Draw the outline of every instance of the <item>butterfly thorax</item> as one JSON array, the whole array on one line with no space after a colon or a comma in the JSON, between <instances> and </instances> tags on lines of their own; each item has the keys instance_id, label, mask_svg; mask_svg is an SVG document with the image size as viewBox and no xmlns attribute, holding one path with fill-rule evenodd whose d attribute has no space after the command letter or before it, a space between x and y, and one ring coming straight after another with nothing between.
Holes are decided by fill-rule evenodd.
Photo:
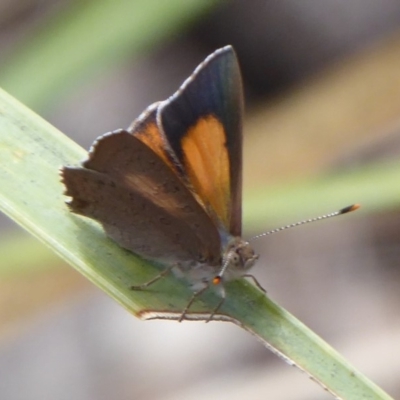
<instances>
[{"instance_id":1,"label":"butterfly thorax","mask_svg":"<svg viewBox=\"0 0 400 400\"><path fill-rule=\"evenodd\" d=\"M230 237L221 252L221 259L218 265L212 265L208 262L198 262L180 263L173 270L176 276L187 279L195 291L211 284L218 285L224 281L228 281L236 279L246 274L249 269L251 269L259 257L248 242L239 237Z\"/></svg>"}]
</instances>

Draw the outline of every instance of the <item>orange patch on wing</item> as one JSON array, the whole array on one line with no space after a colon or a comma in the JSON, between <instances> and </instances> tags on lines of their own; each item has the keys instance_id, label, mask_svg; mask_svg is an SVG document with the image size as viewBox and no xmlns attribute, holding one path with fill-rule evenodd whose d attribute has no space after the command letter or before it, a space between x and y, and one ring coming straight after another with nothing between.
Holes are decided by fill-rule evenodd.
<instances>
[{"instance_id":1,"label":"orange patch on wing","mask_svg":"<svg viewBox=\"0 0 400 400\"><path fill-rule=\"evenodd\" d=\"M154 121L146 124L143 128L133 134L137 138L143 143L153 150L164 162L168 166L175 171L175 166L171 162L166 153L165 148L165 144L163 138L157 125Z\"/></svg>"},{"instance_id":2,"label":"orange patch on wing","mask_svg":"<svg viewBox=\"0 0 400 400\"><path fill-rule=\"evenodd\" d=\"M230 167L227 147L225 145L226 141L225 132L222 124L213 116L210 115L199 119L195 125L189 129L187 133L182 139L181 143L184 156L185 169L192 184L208 211L214 219L216 218L224 224L226 228L229 228L230 212Z\"/></svg>"}]
</instances>

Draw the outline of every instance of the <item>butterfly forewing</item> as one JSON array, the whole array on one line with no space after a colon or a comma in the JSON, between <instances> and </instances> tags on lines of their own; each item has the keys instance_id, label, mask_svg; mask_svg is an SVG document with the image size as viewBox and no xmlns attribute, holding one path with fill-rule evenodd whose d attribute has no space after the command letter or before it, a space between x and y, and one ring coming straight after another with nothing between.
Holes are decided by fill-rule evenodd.
<instances>
[{"instance_id":1,"label":"butterfly forewing","mask_svg":"<svg viewBox=\"0 0 400 400\"><path fill-rule=\"evenodd\" d=\"M183 169L185 175L200 198L203 205L217 226L221 226L232 235L237 236L241 234L242 153L242 131L243 97L240 71L234 50L229 45L210 55L195 71L174 95L159 106L157 120L174 155Z\"/></svg>"}]
</instances>

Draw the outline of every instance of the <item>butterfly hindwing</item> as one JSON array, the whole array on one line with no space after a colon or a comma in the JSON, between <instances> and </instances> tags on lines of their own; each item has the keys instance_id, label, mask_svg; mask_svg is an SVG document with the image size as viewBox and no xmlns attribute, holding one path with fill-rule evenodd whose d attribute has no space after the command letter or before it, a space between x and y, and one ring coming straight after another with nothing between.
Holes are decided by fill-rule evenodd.
<instances>
[{"instance_id":1,"label":"butterfly hindwing","mask_svg":"<svg viewBox=\"0 0 400 400\"><path fill-rule=\"evenodd\" d=\"M218 232L213 222L179 178L173 173L160 155L129 132L121 130L103 136L95 142L88 159L83 164L83 168L65 167L62 171L63 180L67 189L66 194L72 197L69 206L73 212L95 219L101 223L108 235L123 247L148 258L163 260L169 262L207 261L211 265L218 264L220 255L220 240Z\"/></svg>"}]
</instances>

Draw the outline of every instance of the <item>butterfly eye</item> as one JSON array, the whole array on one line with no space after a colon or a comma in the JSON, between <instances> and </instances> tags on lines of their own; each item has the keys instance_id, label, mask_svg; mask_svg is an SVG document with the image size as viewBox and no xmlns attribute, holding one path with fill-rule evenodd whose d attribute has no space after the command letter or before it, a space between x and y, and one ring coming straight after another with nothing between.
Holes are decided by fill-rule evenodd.
<instances>
[{"instance_id":1,"label":"butterfly eye","mask_svg":"<svg viewBox=\"0 0 400 400\"><path fill-rule=\"evenodd\" d=\"M236 252L235 252L232 257L231 259L234 264L239 264L240 258L239 254Z\"/></svg>"}]
</instances>

